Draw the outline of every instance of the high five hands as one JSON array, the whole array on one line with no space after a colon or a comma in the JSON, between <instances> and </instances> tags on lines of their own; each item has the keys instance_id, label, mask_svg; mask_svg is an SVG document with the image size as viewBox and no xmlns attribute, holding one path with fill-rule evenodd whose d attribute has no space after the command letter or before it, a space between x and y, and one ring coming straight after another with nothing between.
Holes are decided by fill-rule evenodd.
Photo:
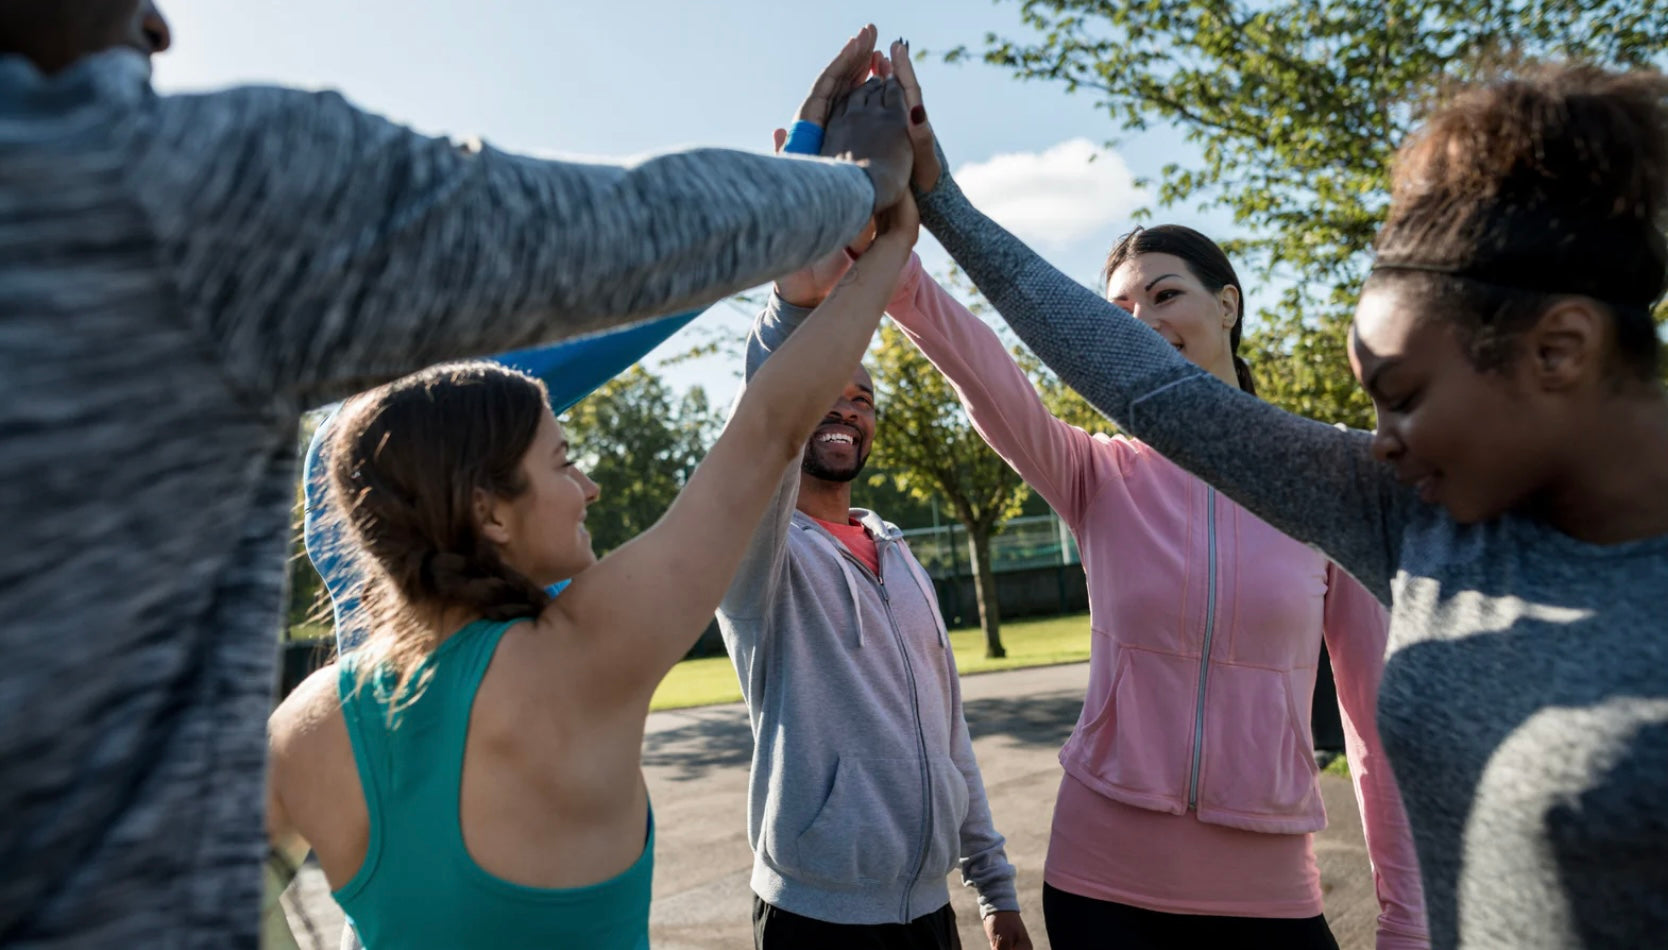
<instances>
[{"instance_id":1,"label":"high five hands","mask_svg":"<svg viewBox=\"0 0 1668 950\"><path fill-rule=\"evenodd\" d=\"M875 188L877 213L902 199L910 186L919 194L929 191L939 178L939 161L906 41L899 39L890 46L890 57L873 49L878 32L871 23L849 40L817 78L795 118L824 127L822 155L852 160L865 167ZM866 249L876 233L873 223L845 251L837 252L806 268L778 279L777 292L788 303L812 308L825 299L856 257ZM772 138L779 152L788 140L788 130L777 128Z\"/></svg>"}]
</instances>

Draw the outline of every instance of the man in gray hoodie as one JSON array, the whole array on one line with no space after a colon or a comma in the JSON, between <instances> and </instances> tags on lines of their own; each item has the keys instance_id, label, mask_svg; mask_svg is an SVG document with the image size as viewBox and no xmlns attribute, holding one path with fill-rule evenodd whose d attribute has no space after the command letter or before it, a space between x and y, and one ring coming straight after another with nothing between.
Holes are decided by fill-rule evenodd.
<instances>
[{"instance_id":1,"label":"man in gray hoodie","mask_svg":"<svg viewBox=\"0 0 1668 950\"><path fill-rule=\"evenodd\" d=\"M850 508L851 483L866 462L875 433L875 391L861 365L806 447L801 466L787 470L720 609L718 620L748 705L755 741L749 795L749 842L756 855L752 877L756 948L959 948L945 877L959 862L964 883L975 887L991 948L1029 948L1002 836L995 831L962 710L958 674L930 579L893 526L871 511ZM745 365L749 377L812 310L782 296L815 306L821 296L793 290L819 284L805 272L783 280L752 328Z\"/></svg>"}]
</instances>

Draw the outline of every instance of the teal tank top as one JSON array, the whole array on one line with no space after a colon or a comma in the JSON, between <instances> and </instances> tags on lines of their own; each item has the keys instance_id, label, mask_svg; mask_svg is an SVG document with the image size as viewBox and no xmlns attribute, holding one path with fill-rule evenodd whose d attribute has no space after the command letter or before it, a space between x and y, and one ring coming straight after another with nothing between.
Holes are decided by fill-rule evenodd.
<instances>
[{"instance_id":1,"label":"teal tank top","mask_svg":"<svg viewBox=\"0 0 1668 950\"><path fill-rule=\"evenodd\" d=\"M391 729L388 716L394 678L390 671L379 671L357 691L355 654L342 657L338 687L369 814L369 843L364 863L352 880L333 893L367 948L586 948L590 950L647 950L654 840L651 808L642 855L630 868L608 881L573 889L542 889L518 885L488 873L473 861L466 850L459 816L460 789L467 729L476 692L504 631L518 621L476 621L452 636L437 649L420 670L430 677L415 701L401 709Z\"/></svg>"}]
</instances>

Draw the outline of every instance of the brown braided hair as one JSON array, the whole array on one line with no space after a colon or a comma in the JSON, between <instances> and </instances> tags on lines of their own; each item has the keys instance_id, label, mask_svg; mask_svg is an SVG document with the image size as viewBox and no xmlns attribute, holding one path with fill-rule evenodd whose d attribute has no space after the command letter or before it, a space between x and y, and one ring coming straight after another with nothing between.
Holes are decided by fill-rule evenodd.
<instances>
[{"instance_id":1,"label":"brown braided hair","mask_svg":"<svg viewBox=\"0 0 1668 950\"><path fill-rule=\"evenodd\" d=\"M436 366L352 398L335 421L329 456L330 486L350 551L364 579L360 598L367 635L361 683L379 668L396 673L397 708L413 699L412 677L444 637L437 624L445 609L463 607L493 621L535 616L550 602L545 590L504 563L479 530L474 509L477 490L512 499L528 488L521 464L548 409L546 390L539 380L490 362L469 362Z\"/></svg>"}]
</instances>

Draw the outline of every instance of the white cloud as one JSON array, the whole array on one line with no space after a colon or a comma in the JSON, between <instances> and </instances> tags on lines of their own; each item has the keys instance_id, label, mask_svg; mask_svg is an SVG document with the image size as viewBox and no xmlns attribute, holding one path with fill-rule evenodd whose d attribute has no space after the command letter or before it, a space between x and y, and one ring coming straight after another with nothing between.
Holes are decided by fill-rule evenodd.
<instances>
[{"instance_id":1,"label":"white cloud","mask_svg":"<svg viewBox=\"0 0 1668 950\"><path fill-rule=\"evenodd\" d=\"M1119 155L1082 137L1059 143L1044 151L1001 154L983 162L967 164L953 172L962 189L981 210L1028 243L1058 248L1087 237L1126 217L1147 198L1135 185L1132 173Z\"/></svg>"}]
</instances>

